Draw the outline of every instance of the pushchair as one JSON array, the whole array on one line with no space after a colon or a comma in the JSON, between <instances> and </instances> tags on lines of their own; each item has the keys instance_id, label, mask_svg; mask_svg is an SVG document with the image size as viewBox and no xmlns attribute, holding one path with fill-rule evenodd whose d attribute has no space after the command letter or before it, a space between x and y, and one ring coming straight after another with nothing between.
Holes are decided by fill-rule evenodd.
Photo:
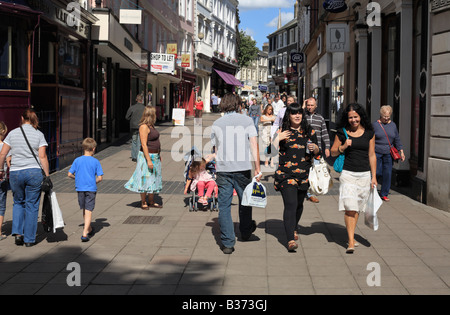
<instances>
[{"instance_id":1,"label":"pushchair","mask_svg":"<svg viewBox=\"0 0 450 315\"><path fill-rule=\"evenodd\" d=\"M189 210L190 212L199 210L199 203L204 210L208 208L212 211L218 211L218 202L214 192L208 200L208 204L204 205L198 202L199 197L197 188L194 192L190 190L190 184L188 188L188 193L190 193L189 202ZM196 159L202 159L202 155L194 145L190 152L186 153L184 157L185 163L184 176L184 180L185 186L189 176L189 171L193 161ZM206 163L206 171L211 174L214 180L216 180L216 172L215 161L213 160Z\"/></svg>"}]
</instances>

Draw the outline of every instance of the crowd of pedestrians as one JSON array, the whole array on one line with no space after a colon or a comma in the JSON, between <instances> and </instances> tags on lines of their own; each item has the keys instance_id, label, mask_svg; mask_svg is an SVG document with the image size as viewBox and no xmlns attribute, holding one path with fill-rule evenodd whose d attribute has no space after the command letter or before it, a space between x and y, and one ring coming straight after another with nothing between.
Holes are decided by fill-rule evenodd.
<instances>
[{"instance_id":1,"label":"crowd of pedestrians","mask_svg":"<svg viewBox=\"0 0 450 315\"><path fill-rule=\"evenodd\" d=\"M274 188L281 193L284 208L283 219L286 236L286 248L291 252L298 248L298 227L304 208L304 199L319 203L318 197L308 194L309 183L308 178L310 166L321 157L327 158L345 154L345 160L340 179L338 210L343 212L348 236L347 253L353 253L356 243L354 237L356 224L360 213L365 211L370 188L376 187L381 177L381 197L387 202L393 162L389 148L394 145L400 152L402 162L405 158L396 125L391 120L392 110L391 106L381 106L380 119L371 123L363 107L358 104L349 104L342 112L332 146L324 119L317 111L317 100L311 97L299 104L294 96L266 93L260 101L255 98L244 100L234 93L227 93L219 100L213 95L213 109L223 114L212 124L211 135L217 176L213 186L205 172L206 161L200 162L190 172L188 177L197 185L207 190L201 201L204 205L212 194L216 195L218 202L218 218L223 253L230 254L235 250L236 237L231 211L233 195L237 195L239 202L239 228L241 241L248 241L258 226L252 216L252 207L242 205L243 191L253 178L257 181L261 180L260 153L259 143L264 144L262 149L266 157L264 165L274 168ZM9 188L13 193L12 235L15 236L15 245L35 246L42 180L49 175L49 165L46 153L47 143L43 134L39 130L39 123L36 113L28 108L22 115L22 125L8 133L7 125L0 121L0 228L2 226L6 209L6 196ZM127 112L126 119L130 120L130 129L132 137L131 156L136 163L135 171L123 187L140 195L140 206L142 210L163 207L154 198L162 189L161 145L159 132L155 126L156 112L154 106L145 106L142 97L138 95L135 103ZM80 208L83 212L84 224L81 241L86 243L95 234L91 224L98 183L103 179L103 171L99 161L94 156L97 144L93 138L85 138L82 144L83 155L75 159L67 175L74 179ZM203 103L200 97L196 103L196 117L202 117ZM8 236L0 229L0 241ZM273 161L276 154L278 158L278 164Z\"/></svg>"}]
</instances>

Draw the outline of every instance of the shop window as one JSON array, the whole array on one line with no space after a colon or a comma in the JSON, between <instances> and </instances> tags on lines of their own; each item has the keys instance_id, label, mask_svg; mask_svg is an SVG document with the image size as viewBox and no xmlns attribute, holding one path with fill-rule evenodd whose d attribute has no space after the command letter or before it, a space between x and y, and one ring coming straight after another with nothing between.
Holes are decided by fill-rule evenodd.
<instances>
[{"instance_id":1,"label":"shop window","mask_svg":"<svg viewBox=\"0 0 450 315\"><path fill-rule=\"evenodd\" d=\"M332 110L331 115L331 122L336 123L338 123L339 116L343 109L344 103L344 75L342 75L337 77L332 80L331 93Z\"/></svg>"},{"instance_id":2,"label":"shop window","mask_svg":"<svg viewBox=\"0 0 450 315\"><path fill-rule=\"evenodd\" d=\"M0 16L0 89L27 90L28 86L27 82L28 76L28 43L26 30L20 27L18 21L13 21L7 18L3 19L3 16Z\"/></svg>"},{"instance_id":3,"label":"shop window","mask_svg":"<svg viewBox=\"0 0 450 315\"><path fill-rule=\"evenodd\" d=\"M68 85L78 87L82 87L81 60L81 50L79 41L75 39L76 40L61 36L58 47L58 76L60 84Z\"/></svg>"}]
</instances>

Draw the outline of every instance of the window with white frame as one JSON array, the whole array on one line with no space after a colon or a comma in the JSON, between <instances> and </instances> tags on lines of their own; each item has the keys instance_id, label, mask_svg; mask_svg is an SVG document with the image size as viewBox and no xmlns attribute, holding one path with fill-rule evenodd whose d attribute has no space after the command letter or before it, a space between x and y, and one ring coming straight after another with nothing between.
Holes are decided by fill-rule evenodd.
<instances>
[{"instance_id":1,"label":"window with white frame","mask_svg":"<svg viewBox=\"0 0 450 315\"><path fill-rule=\"evenodd\" d=\"M179 14L181 17L185 17L185 0L179 0Z\"/></svg>"},{"instance_id":2,"label":"window with white frame","mask_svg":"<svg viewBox=\"0 0 450 315\"><path fill-rule=\"evenodd\" d=\"M192 0L186 0L186 20L188 21L192 21Z\"/></svg>"}]
</instances>

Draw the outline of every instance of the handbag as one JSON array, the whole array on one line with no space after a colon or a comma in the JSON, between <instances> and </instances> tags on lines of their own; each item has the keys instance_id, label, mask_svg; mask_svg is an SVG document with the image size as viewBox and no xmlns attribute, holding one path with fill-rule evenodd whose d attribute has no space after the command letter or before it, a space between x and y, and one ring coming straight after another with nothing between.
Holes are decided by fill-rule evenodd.
<instances>
[{"instance_id":1,"label":"handbag","mask_svg":"<svg viewBox=\"0 0 450 315\"><path fill-rule=\"evenodd\" d=\"M53 187L52 181L51 180L49 176L46 176L44 171L41 165L33 151L30 144L29 143L25 133L21 125L20 128L22 132L28 146L33 156L41 169L43 177L43 180L41 184L41 191L46 192L50 192L50 191Z\"/></svg>"},{"instance_id":2,"label":"handbag","mask_svg":"<svg viewBox=\"0 0 450 315\"><path fill-rule=\"evenodd\" d=\"M336 172L340 173L342 172L345 158L345 154L343 153L341 153L336 159L333 165L333 167ZM346 139L348 139L348 135L345 128L343 128L344 133L346 137Z\"/></svg>"},{"instance_id":3,"label":"handbag","mask_svg":"<svg viewBox=\"0 0 450 315\"><path fill-rule=\"evenodd\" d=\"M329 172L327 164L323 158L321 157L318 165L313 164L310 169L308 179L310 185L309 189L312 194L316 195L320 195L327 194L329 190L333 185L333 181Z\"/></svg>"},{"instance_id":4,"label":"handbag","mask_svg":"<svg viewBox=\"0 0 450 315\"><path fill-rule=\"evenodd\" d=\"M378 122L385 133L390 147L390 152L391 156L395 162L401 160L401 156L398 151L394 146L392 146L390 142L387 134L385 130L380 121L379 119Z\"/></svg>"}]
</instances>

